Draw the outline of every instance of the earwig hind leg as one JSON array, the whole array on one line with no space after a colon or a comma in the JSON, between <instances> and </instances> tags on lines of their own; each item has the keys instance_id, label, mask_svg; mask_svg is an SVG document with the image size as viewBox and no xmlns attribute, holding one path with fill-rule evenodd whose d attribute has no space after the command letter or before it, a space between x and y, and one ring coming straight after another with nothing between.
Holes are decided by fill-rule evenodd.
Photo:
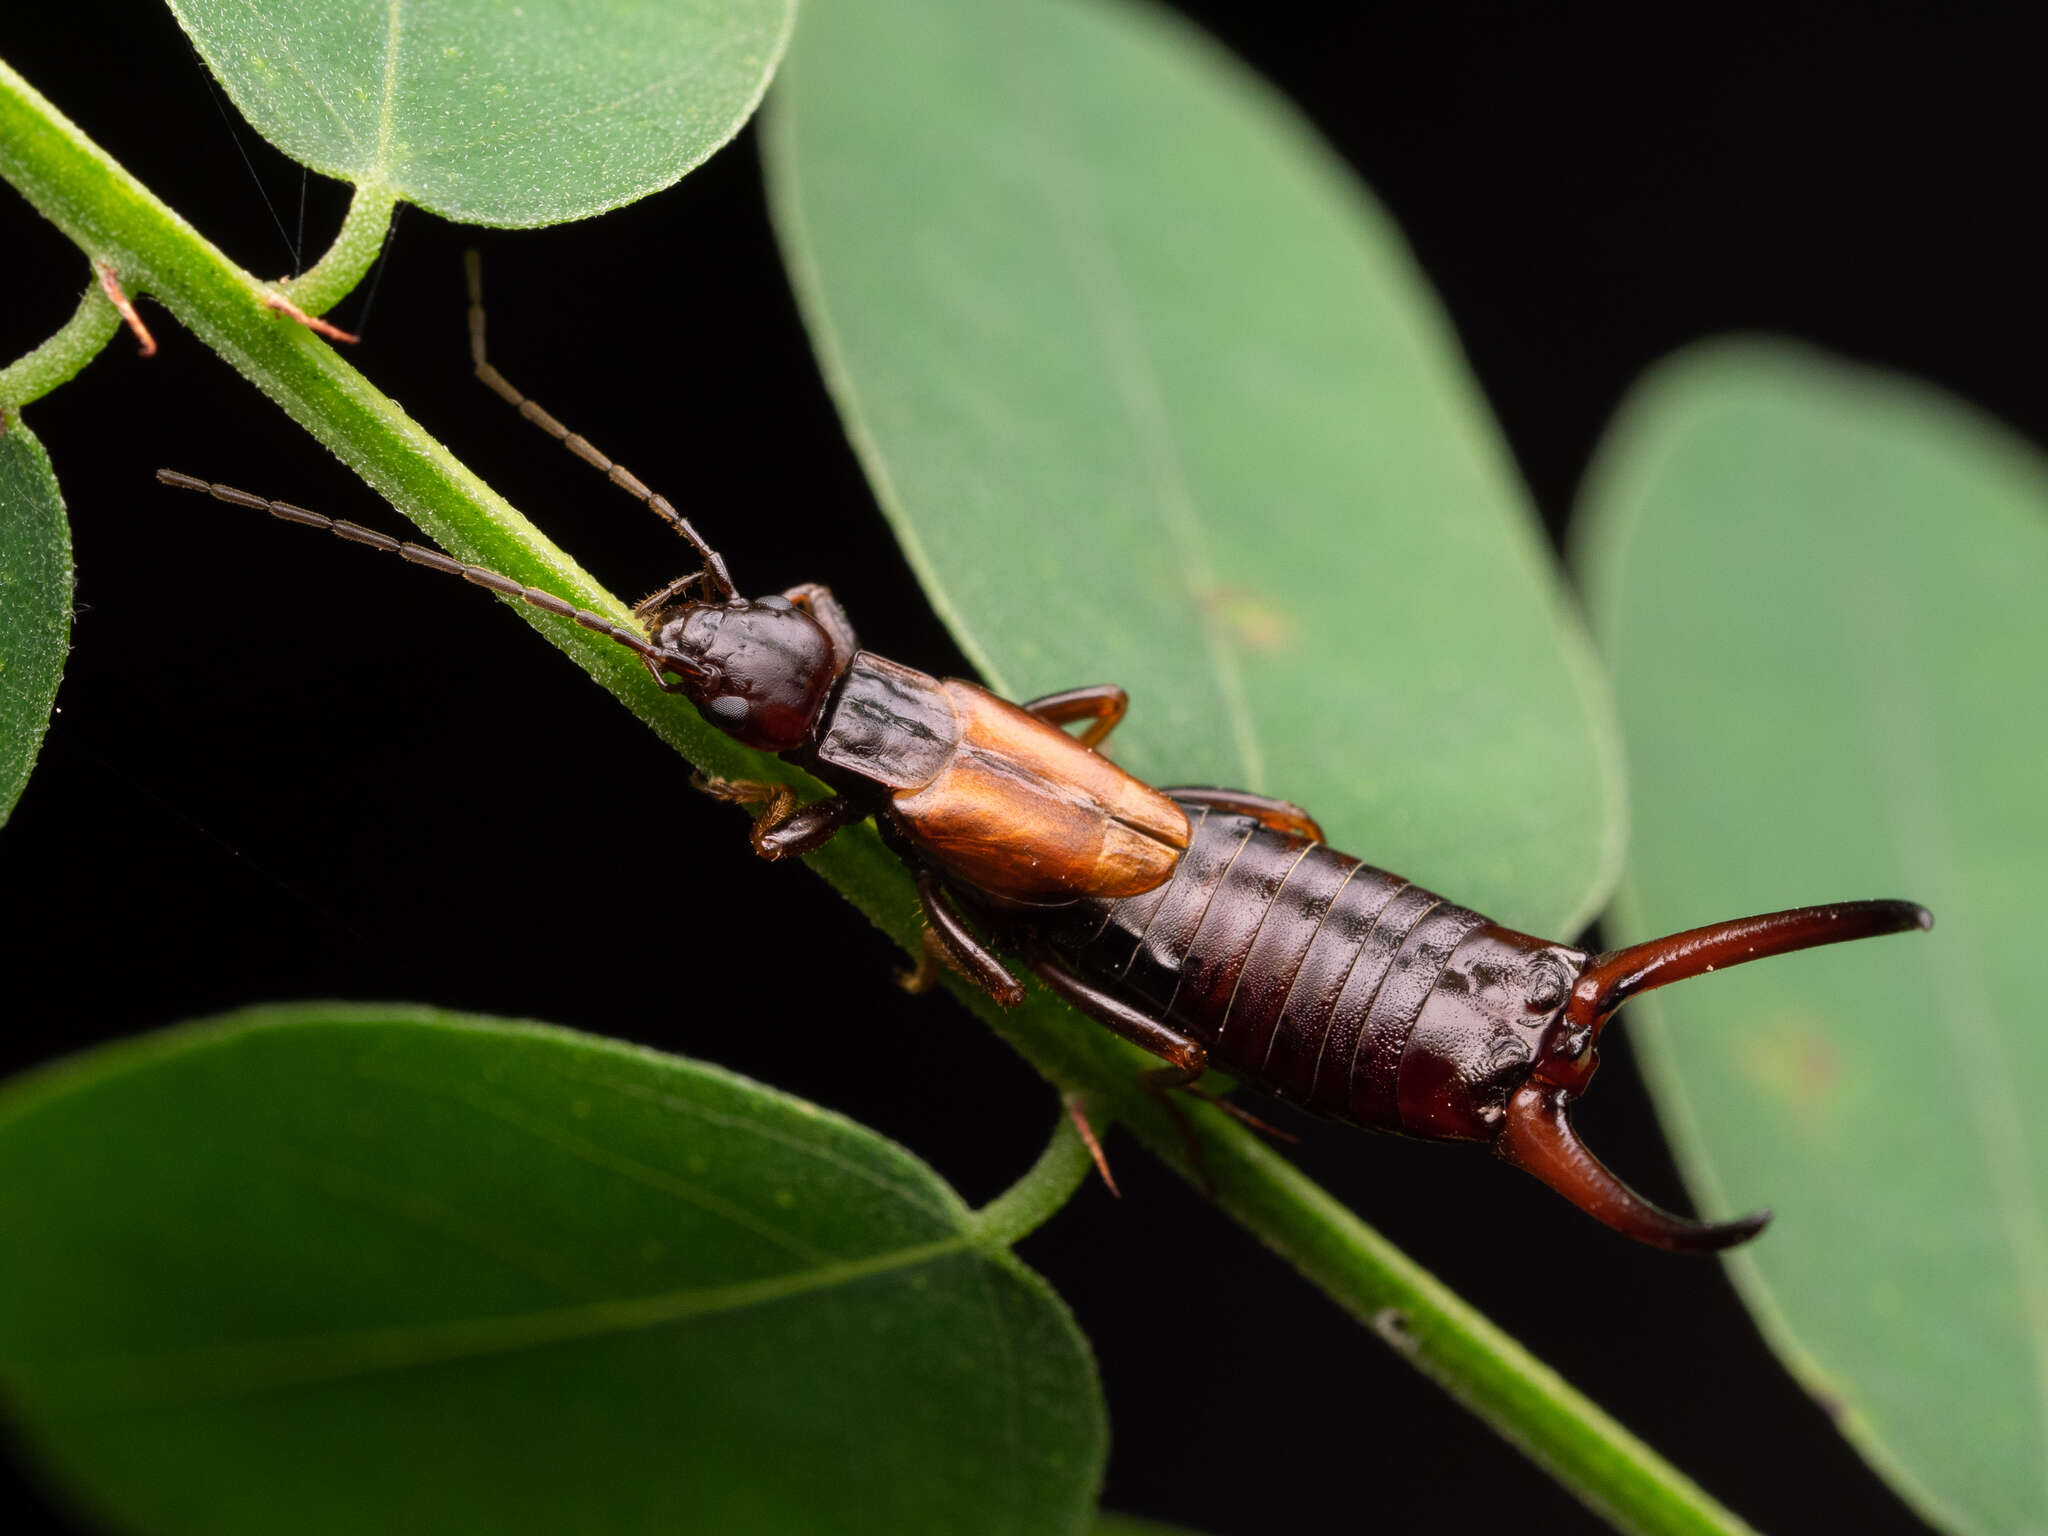
<instances>
[{"instance_id":1,"label":"earwig hind leg","mask_svg":"<svg viewBox=\"0 0 2048 1536\"><path fill-rule=\"evenodd\" d=\"M857 635L844 608L828 587L818 583L803 583L785 590L782 596L794 606L811 616L825 631L833 646L837 666L842 670L860 648Z\"/></svg>"},{"instance_id":2,"label":"earwig hind leg","mask_svg":"<svg viewBox=\"0 0 2048 1536\"><path fill-rule=\"evenodd\" d=\"M1052 961L1042 959L1033 966L1054 992L1113 1031L1167 1064L1138 1073L1139 1085L1157 1100L1175 1124L1192 1168L1205 1193L1213 1197L1215 1191L1199 1138L1173 1092L1190 1090L1208 1068L1206 1047L1135 1007L1086 982Z\"/></svg>"},{"instance_id":3,"label":"earwig hind leg","mask_svg":"<svg viewBox=\"0 0 2048 1536\"><path fill-rule=\"evenodd\" d=\"M1197 786L1181 786L1161 789L1169 797L1251 817L1270 829L1305 837L1317 842L1326 841L1323 831L1311 814L1297 804L1247 791Z\"/></svg>"},{"instance_id":4,"label":"earwig hind leg","mask_svg":"<svg viewBox=\"0 0 2048 1536\"><path fill-rule=\"evenodd\" d=\"M1054 693L1029 701L1021 706L1026 712L1051 725L1062 726L1073 721L1087 719L1093 721L1077 739L1086 747L1097 748L1121 721L1128 708L1128 693L1119 685L1099 684Z\"/></svg>"},{"instance_id":5,"label":"earwig hind leg","mask_svg":"<svg viewBox=\"0 0 2048 1536\"><path fill-rule=\"evenodd\" d=\"M987 993L1001 1007L1012 1008L1024 1001L1023 986L1001 961L982 946L951 909L930 870L919 869L915 879L922 909L928 924L927 943L936 942L939 955L951 963L967 979ZM922 963L913 977L922 973Z\"/></svg>"},{"instance_id":6,"label":"earwig hind leg","mask_svg":"<svg viewBox=\"0 0 2048 1536\"><path fill-rule=\"evenodd\" d=\"M1266 1121L1221 1095L1196 1084L1181 1085L1179 1090L1201 1099L1253 1131L1275 1141L1290 1144L1298 1144L1300 1140L1298 1136Z\"/></svg>"}]
</instances>

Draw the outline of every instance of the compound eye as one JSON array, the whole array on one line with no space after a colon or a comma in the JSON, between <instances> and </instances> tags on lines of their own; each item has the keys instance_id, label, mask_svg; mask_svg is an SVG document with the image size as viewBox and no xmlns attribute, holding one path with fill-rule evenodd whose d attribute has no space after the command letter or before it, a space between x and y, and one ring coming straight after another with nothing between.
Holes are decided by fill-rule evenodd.
<instances>
[{"instance_id":1,"label":"compound eye","mask_svg":"<svg viewBox=\"0 0 2048 1536\"><path fill-rule=\"evenodd\" d=\"M750 707L746 700L736 695L727 694L716 697L706 704L704 712L713 723L728 730L734 729L744 724L750 715Z\"/></svg>"},{"instance_id":2,"label":"compound eye","mask_svg":"<svg viewBox=\"0 0 2048 1536\"><path fill-rule=\"evenodd\" d=\"M794 605L786 598L778 595L762 598L756 601L755 607L780 611L792 609Z\"/></svg>"}]
</instances>

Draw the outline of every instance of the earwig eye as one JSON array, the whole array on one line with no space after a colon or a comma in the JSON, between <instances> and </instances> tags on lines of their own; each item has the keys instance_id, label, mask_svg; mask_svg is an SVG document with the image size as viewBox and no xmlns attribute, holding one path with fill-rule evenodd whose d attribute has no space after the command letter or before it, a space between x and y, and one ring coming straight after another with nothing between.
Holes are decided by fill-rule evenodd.
<instances>
[{"instance_id":1,"label":"earwig eye","mask_svg":"<svg viewBox=\"0 0 2048 1536\"><path fill-rule=\"evenodd\" d=\"M724 728L734 728L744 723L750 714L750 708L746 700L736 695L719 695L704 706L704 712L712 722Z\"/></svg>"}]
</instances>

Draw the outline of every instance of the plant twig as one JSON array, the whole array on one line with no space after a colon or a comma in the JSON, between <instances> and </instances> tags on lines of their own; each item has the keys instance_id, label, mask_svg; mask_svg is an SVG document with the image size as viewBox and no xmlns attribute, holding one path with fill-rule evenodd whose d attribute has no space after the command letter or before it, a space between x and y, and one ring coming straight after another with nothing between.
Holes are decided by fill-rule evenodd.
<instances>
[{"instance_id":1,"label":"plant twig","mask_svg":"<svg viewBox=\"0 0 2048 1536\"><path fill-rule=\"evenodd\" d=\"M87 286L73 315L55 334L0 372L0 427L4 427L23 407L73 378L105 347L120 328L121 318L97 280Z\"/></svg>"},{"instance_id":2,"label":"plant twig","mask_svg":"<svg viewBox=\"0 0 2048 1536\"><path fill-rule=\"evenodd\" d=\"M264 308L265 286L236 267L92 143L4 64L0 64L0 173L86 251L112 257L174 315L449 552L625 621L627 610L401 410L307 331ZM1645 1533L1738 1533L1745 1525L1243 1128L1216 1113L1196 1114L1208 1173L1223 1208L1619 1529ZM1130 1126L1151 1149L1185 1174L1189 1171L1174 1125L1135 1084L1136 1053L1036 988L1021 1007L1004 1013L979 995L962 998L1049 1079ZM628 651L555 618L520 610L524 617L701 770L724 776L807 784L797 769L742 749L659 689ZM909 953L917 954L924 931L907 871L867 826L844 832L807 862ZM1086 1157L1058 1142L1061 1180L1048 1175L989 1221L1024 1220Z\"/></svg>"},{"instance_id":3,"label":"plant twig","mask_svg":"<svg viewBox=\"0 0 2048 1536\"><path fill-rule=\"evenodd\" d=\"M374 183L357 186L334 242L313 266L294 278L279 280L276 292L304 316L319 316L334 306L361 282L382 250L394 216L396 197L390 190Z\"/></svg>"}]
</instances>

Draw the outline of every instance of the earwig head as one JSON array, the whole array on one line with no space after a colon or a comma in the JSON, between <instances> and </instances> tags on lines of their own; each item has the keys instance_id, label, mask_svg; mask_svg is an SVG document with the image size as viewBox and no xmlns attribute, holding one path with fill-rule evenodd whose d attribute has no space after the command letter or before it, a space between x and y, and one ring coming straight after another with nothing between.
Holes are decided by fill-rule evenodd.
<instances>
[{"instance_id":1,"label":"earwig head","mask_svg":"<svg viewBox=\"0 0 2048 1536\"><path fill-rule=\"evenodd\" d=\"M736 599L720 603L688 602L669 610L653 639L659 664L680 678L705 719L749 747L770 752L786 752L806 745L843 662L822 626L784 597L774 596L754 600Z\"/></svg>"},{"instance_id":2,"label":"earwig head","mask_svg":"<svg viewBox=\"0 0 2048 1536\"><path fill-rule=\"evenodd\" d=\"M1569 1102L1585 1090L1598 1065L1598 1035L1621 1004L1637 993L1747 961L1826 944L1933 926L1931 914L1912 902L1870 901L1776 913L1707 926L1590 958L1569 985L1569 999L1550 1022L1526 1078L1509 1100L1495 1140L1499 1155L1536 1176L1596 1219L1637 1240L1675 1251L1715 1251L1750 1239L1768 1222L1768 1211L1724 1223L1698 1223L1660 1209L1624 1184L1581 1144L1568 1116Z\"/></svg>"}]
</instances>

